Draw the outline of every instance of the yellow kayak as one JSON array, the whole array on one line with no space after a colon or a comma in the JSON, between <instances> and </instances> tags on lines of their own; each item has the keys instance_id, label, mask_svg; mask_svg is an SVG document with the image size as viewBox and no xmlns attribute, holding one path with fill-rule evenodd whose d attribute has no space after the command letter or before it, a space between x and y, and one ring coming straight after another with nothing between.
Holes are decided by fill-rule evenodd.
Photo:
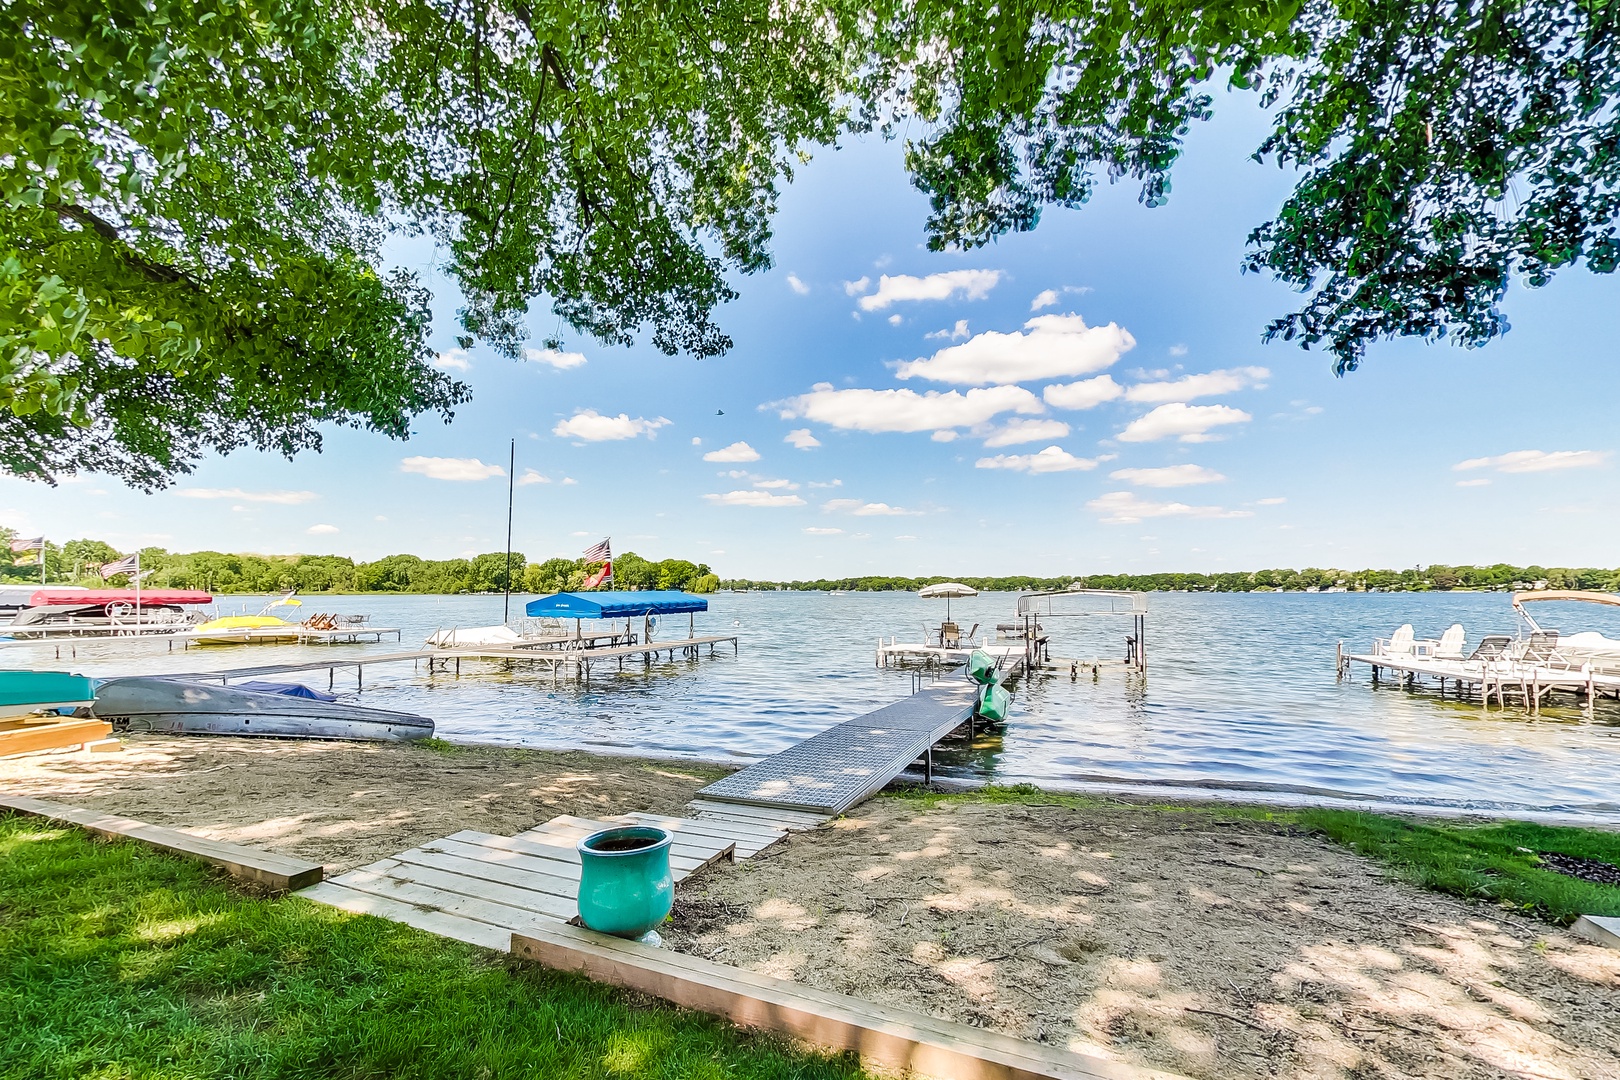
<instances>
[{"instance_id":1,"label":"yellow kayak","mask_svg":"<svg viewBox=\"0 0 1620 1080\"><path fill-rule=\"evenodd\" d=\"M223 617L199 625L192 631L198 635L194 640L199 644L235 644L247 642L282 641L297 641L299 627L276 617L267 615L240 615ZM286 628L287 633L279 634L272 632L279 627ZM219 636L207 636L212 632Z\"/></svg>"}]
</instances>

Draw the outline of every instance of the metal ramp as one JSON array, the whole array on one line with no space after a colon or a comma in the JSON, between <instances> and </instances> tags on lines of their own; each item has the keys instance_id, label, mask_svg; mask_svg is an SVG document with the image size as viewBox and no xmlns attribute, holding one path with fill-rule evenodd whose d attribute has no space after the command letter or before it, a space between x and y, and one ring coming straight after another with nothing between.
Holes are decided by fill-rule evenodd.
<instances>
[{"instance_id":1,"label":"metal ramp","mask_svg":"<svg viewBox=\"0 0 1620 1080\"><path fill-rule=\"evenodd\" d=\"M977 686L964 676L943 680L900 701L838 725L703 788L693 806L703 813L724 813L717 804L767 808L801 814L836 816L873 794L932 748L935 742L971 718L977 703Z\"/></svg>"}]
</instances>

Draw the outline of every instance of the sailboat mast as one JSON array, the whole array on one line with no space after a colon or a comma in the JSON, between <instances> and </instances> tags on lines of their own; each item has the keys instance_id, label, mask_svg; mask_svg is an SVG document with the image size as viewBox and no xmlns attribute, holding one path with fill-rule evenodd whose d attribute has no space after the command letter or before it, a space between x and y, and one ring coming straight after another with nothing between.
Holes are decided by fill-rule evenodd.
<instances>
[{"instance_id":1,"label":"sailboat mast","mask_svg":"<svg viewBox=\"0 0 1620 1080\"><path fill-rule=\"evenodd\" d=\"M506 566L504 584L503 623L509 620L510 597L511 586L513 499L515 487L515 437L510 443L508 516L506 543Z\"/></svg>"}]
</instances>

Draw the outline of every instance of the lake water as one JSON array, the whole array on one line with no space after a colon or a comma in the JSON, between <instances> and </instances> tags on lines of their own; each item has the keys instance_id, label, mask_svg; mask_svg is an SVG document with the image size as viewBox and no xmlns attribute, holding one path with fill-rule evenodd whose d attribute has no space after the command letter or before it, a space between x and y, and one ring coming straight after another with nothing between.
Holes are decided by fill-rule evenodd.
<instances>
[{"instance_id":1,"label":"lake water","mask_svg":"<svg viewBox=\"0 0 1620 1080\"><path fill-rule=\"evenodd\" d=\"M1620 823L1620 706L1600 704L1592 717L1573 704L1545 708L1539 717L1370 685L1364 667L1342 684L1334 679L1334 643L1360 650L1406 621L1427 638L1460 621L1473 644L1485 633L1514 633L1516 624L1506 594L1154 594L1149 597L1147 677L1105 667L1099 679L1043 676L1019 687L1005 731L936 752L936 767L946 775L1048 786L1234 795L1265 800L1337 799L1390 808L1468 809ZM911 675L873 666L878 637L919 640L924 622L939 623L945 604L906 594L716 594L697 631L740 635L740 650L698 660L596 667L589 687L553 685L544 668L514 671L465 663L460 679L399 664L368 669L362 702L430 715L445 739L743 762L772 753L828 726L910 693ZM167 651L162 643L83 644L57 664L48 645L0 650L0 664L12 667L61 667L99 676L207 670L401 650L394 641L364 646L233 646ZM414 648L434 629L499 622L501 596L308 597L302 612L370 613L375 624L401 627L404 648ZM1048 619L1053 655L1123 657L1128 619ZM1591 605L1544 604L1535 613L1542 626L1620 634L1620 612ZM954 620L964 627L1013 621L1014 594L985 594L951 603ZM666 619L658 637L685 636L685 616ZM228 598L223 613L258 609L256 600ZM338 675L337 691L353 693L353 672ZM325 689L324 671L308 681Z\"/></svg>"}]
</instances>

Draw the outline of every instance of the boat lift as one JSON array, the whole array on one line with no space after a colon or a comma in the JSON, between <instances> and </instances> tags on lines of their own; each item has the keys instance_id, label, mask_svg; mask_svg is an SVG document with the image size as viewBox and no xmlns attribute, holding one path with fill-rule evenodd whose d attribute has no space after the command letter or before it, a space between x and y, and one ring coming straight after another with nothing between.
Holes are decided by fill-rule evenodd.
<instances>
[{"instance_id":1,"label":"boat lift","mask_svg":"<svg viewBox=\"0 0 1620 1080\"><path fill-rule=\"evenodd\" d=\"M1144 592L1116 590L1068 589L1021 594L1017 602L1017 615L1022 620L1026 667L1050 660L1047 636L1043 633L1041 619L1046 618L1129 616L1132 621L1132 634L1126 638L1125 664L1143 674L1146 670L1145 633L1147 610L1147 598Z\"/></svg>"}]
</instances>

